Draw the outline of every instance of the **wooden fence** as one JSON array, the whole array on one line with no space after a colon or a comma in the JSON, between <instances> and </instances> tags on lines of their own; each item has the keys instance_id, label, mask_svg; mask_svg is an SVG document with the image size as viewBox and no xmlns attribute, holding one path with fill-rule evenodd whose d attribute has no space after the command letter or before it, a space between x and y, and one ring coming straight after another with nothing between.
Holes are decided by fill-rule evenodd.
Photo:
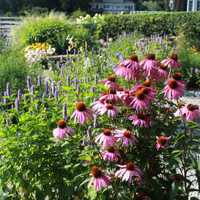
<instances>
[{"instance_id":1,"label":"wooden fence","mask_svg":"<svg viewBox=\"0 0 200 200\"><path fill-rule=\"evenodd\" d=\"M0 17L0 36L2 36L8 38L10 37L11 29L14 26L16 26L20 24L21 22L21 18L17 17Z\"/></svg>"}]
</instances>

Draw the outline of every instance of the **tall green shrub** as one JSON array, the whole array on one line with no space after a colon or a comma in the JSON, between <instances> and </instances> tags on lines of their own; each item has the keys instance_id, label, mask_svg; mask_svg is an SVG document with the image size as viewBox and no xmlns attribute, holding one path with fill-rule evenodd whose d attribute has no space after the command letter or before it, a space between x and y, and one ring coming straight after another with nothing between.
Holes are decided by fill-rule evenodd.
<instances>
[{"instance_id":1,"label":"tall green shrub","mask_svg":"<svg viewBox=\"0 0 200 200\"><path fill-rule=\"evenodd\" d=\"M59 54L65 53L66 49L68 45L68 41L67 39L69 36L72 37L80 43L84 40L88 40L88 35L87 30L82 27L80 27L72 26L67 20L65 16L60 14L61 15L53 14L51 13L50 15L43 17L29 17L25 18L20 27L17 27L13 32L13 36L15 40L16 41L23 46L24 46L37 42L46 42L53 46L52 47L56 48L56 52ZM78 30L81 31L77 35Z\"/></svg>"}]
</instances>

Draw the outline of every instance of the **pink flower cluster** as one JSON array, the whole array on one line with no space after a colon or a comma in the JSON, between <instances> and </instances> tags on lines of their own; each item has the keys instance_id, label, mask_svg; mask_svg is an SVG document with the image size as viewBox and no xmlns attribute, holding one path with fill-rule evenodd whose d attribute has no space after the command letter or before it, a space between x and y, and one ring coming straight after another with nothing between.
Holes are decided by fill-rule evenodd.
<instances>
[{"instance_id":1,"label":"pink flower cluster","mask_svg":"<svg viewBox=\"0 0 200 200\"><path fill-rule=\"evenodd\" d=\"M135 128L150 128L152 125L154 116L152 116L151 105L155 103L158 95L167 100L177 100L184 95L185 85L180 72L175 72L173 71L181 66L179 62L176 54L173 54L168 58L162 61L157 61L154 54L149 54L143 61L139 62L138 58L135 54L128 59L123 61L114 68L115 75L112 75L102 81L101 82L109 89L98 98L92 105L93 112L98 116L106 115L110 118L117 118L119 113L123 110L123 119L128 119L131 121ZM114 174L114 177L120 178L123 181L130 183L134 180L138 182L142 181L143 174L139 167L134 163L129 161L124 163L123 157L120 150L128 148L131 146L137 145L138 141L136 137L132 131L126 129L110 128L106 128L100 134L96 136L95 141L100 147L100 153L101 157L104 161L116 163L119 168ZM92 176L91 183L97 191L103 188L108 187L111 183L111 175L105 175L99 168L95 168L96 172L92 168ZM199 115L199 107L192 105L188 105L176 112L187 120L195 120ZM164 149L168 146L171 137L162 135L156 137L155 147L157 151ZM116 76L122 77L130 83L135 83L134 87L124 88L118 84ZM158 83L163 88L160 94L156 89Z\"/></svg>"},{"instance_id":2,"label":"pink flower cluster","mask_svg":"<svg viewBox=\"0 0 200 200\"><path fill-rule=\"evenodd\" d=\"M155 115L154 116L153 106L158 103L160 97L167 102L170 100L177 100L184 95L185 85L180 72L174 72L174 69L180 68L177 55L173 54L168 58L162 61L156 60L155 54L149 54L145 59L139 62L138 57L134 55L118 64L114 69L115 75L112 75L100 82L106 86L106 90L91 106L90 110L83 101L76 102L75 109L72 115L74 122L82 125L85 124L93 119L93 115L113 121L120 119L119 113L123 115L123 120L129 120L135 129L141 129L146 131L153 126ZM102 160L116 165L119 169L112 175L104 171L99 167L93 166L91 170L91 179L89 185L92 185L98 191L109 186L113 176L129 183L130 184L134 181L141 183L143 179L143 175L142 171L134 162L130 161L124 160L121 150L127 151L132 148L134 148L139 142L133 131L130 127L116 128L104 128L101 133L95 137L95 142L100 149L99 154ZM180 108L174 115L184 118L184 120L197 120L200 116L200 110L198 106L190 104ZM67 127L65 122L61 120L58 123L58 128L53 131L54 138L62 139L70 136L73 132L72 128ZM162 135L156 137L154 148L159 151L167 147L171 138L167 136ZM129 88L124 88L117 83L117 76L126 80L129 81ZM158 84L162 91L156 89Z\"/></svg>"}]
</instances>

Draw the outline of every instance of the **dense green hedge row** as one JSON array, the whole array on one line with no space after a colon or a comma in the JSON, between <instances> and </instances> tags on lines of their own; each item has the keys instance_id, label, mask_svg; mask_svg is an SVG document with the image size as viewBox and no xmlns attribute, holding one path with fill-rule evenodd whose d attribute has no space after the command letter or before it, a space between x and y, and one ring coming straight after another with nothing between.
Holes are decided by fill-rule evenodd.
<instances>
[{"instance_id":1,"label":"dense green hedge row","mask_svg":"<svg viewBox=\"0 0 200 200\"><path fill-rule=\"evenodd\" d=\"M138 32L147 36L154 34L169 34L176 35L181 32L185 34L189 39L193 41L194 44L196 44L196 39L200 39L200 12L189 13L185 12L161 12L157 13L141 13L135 14L113 15L107 15L103 18L103 22L96 24L96 33L97 37L101 38L109 36L114 37L123 32ZM199 47L200 46L200 42L197 41Z\"/></svg>"}]
</instances>

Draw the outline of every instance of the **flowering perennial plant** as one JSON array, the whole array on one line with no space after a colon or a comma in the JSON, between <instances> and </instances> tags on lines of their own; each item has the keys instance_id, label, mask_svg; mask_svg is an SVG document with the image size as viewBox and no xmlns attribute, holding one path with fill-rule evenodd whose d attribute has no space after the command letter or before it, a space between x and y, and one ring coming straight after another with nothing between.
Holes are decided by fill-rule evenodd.
<instances>
[{"instance_id":1,"label":"flowering perennial plant","mask_svg":"<svg viewBox=\"0 0 200 200\"><path fill-rule=\"evenodd\" d=\"M198 130L199 126L196 122L200 117L200 111L199 106L183 102L181 98L184 94L185 84L182 78L181 67L177 67L178 55L169 56L167 62L163 62L153 54L146 55L144 59L139 59L135 54L127 59L121 58L118 64L113 68L104 67L104 62L94 62L103 63L97 70L93 67L81 68L81 62L75 65L75 59L70 63L70 67L63 68L58 82L50 79L43 81L38 77L37 83L28 76L27 81L27 94L19 90L14 100L8 85L5 95L0 103L0 107L3 111L0 115L0 154L1 158L0 162L1 188L7 198L12 195L14 199L57 199L120 200L128 199L139 200L153 200L157 199L162 200L176 199L187 200L191 192L198 190L199 165L195 156L199 147L199 138L195 135ZM95 77L90 76L95 73Z\"/></svg>"},{"instance_id":2,"label":"flowering perennial plant","mask_svg":"<svg viewBox=\"0 0 200 200\"><path fill-rule=\"evenodd\" d=\"M31 45L30 45L25 48L25 57L26 59L29 64L33 64L41 61L46 58L46 57L54 54L55 52L55 48L51 47L52 46L47 43L35 43Z\"/></svg>"},{"instance_id":3,"label":"flowering perennial plant","mask_svg":"<svg viewBox=\"0 0 200 200\"><path fill-rule=\"evenodd\" d=\"M89 186L93 186L98 193L101 189L117 188L124 184L119 182L127 182L130 189L130 199L135 199L142 194L141 191L145 190L145 198L150 199L154 196L151 194L156 192L152 188L148 186L152 184L156 187L156 179L163 188L160 188L160 193L164 192L166 197L167 187L162 185L164 181L170 175L178 173L178 169L182 163L173 166L173 170L166 169L166 166L170 166L173 159L174 146L178 145L176 139L179 137L178 130L180 119L184 125L188 120L195 121L200 117L199 107L191 104L180 106L180 98L184 95L185 85L180 72L175 70L181 66L178 62L178 56L175 54L161 62L157 60L155 54L149 54L143 61L139 62L136 55L126 60L122 60L114 69L115 76L112 75L102 81L107 91L101 95L92 105L93 113L97 115L98 123L97 127L101 129L97 136L90 136L90 141L93 140L93 145L97 148L99 152L96 158L91 164L97 164L101 166L103 170L107 172L109 178L106 178L98 168L92 168L92 176ZM189 186L185 183L183 197L187 192ZM188 180L187 173L178 175L183 176ZM102 130L101 126L111 127ZM184 153L180 159L186 159ZM118 196L116 193L112 195ZM184 136L187 137L187 132Z\"/></svg>"}]
</instances>

